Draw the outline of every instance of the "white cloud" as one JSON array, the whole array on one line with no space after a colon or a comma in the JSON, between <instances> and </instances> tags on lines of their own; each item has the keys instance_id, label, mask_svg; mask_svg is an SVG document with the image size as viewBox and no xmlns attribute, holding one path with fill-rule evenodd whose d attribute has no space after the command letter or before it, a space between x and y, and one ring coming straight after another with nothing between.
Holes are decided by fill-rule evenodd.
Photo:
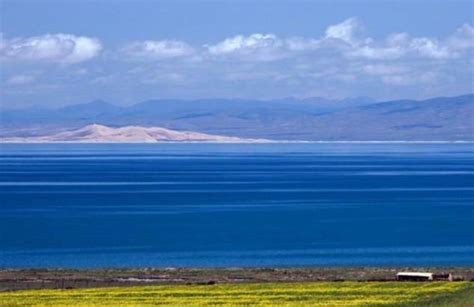
<instances>
[{"instance_id":1,"label":"white cloud","mask_svg":"<svg viewBox=\"0 0 474 307\"><path fill-rule=\"evenodd\" d=\"M4 38L4 35L1 31L0 34L0 51L1 53L6 46L6 42Z\"/></svg>"},{"instance_id":2,"label":"white cloud","mask_svg":"<svg viewBox=\"0 0 474 307\"><path fill-rule=\"evenodd\" d=\"M283 38L271 33L255 33L248 35L237 35L223 40L214 44L205 44L201 47L194 48L185 42L172 40L134 42L121 49L122 54L129 57L150 60L163 60L184 57L188 59L209 60L217 59L252 62L269 62L292 58L306 58L308 61L311 57L318 58L325 57L335 58L342 55L350 59L355 58L380 61L419 57L428 59L441 60L458 57L461 51L473 47L474 43L474 28L468 24L463 25L450 37L444 40L424 37L412 37L406 33L397 33L389 35L385 40L377 41L364 35L364 27L361 21L354 16L339 23L328 26L323 36L318 38L298 37L289 37Z\"/></svg>"},{"instance_id":3,"label":"white cloud","mask_svg":"<svg viewBox=\"0 0 474 307\"><path fill-rule=\"evenodd\" d=\"M271 33L259 33L232 36L215 43L193 47L183 42L175 41L149 41L131 44L122 49L126 55L150 59L163 59L155 69L157 73L137 72L137 78L143 83L173 83L184 82L196 84L206 84L210 81L217 84L227 84L224 82L255 82L255 84L285 80L285 84L297 83L301 86L328 86L341 83L362 84L371 84L380 87L380 83L396 87L416 85L435 85L450 81L449 76L459 73L452 68L457 64L450 60L464 56L473 43L474 29L469 25L463 25L452 35L444 38L414 37L407 33L393 33L384 38L375 40L366 35L362 22L356 18L350 18L328 27L320 37L301 37L297 36L281 37ZM163 60L177 57L197 58L201 61L193 61L167 62Z\"/></svg>"},{"instance_id":4,"label":"white cloud","mask_svg":"<svg viewBox=\"0 0 474 307\"><path fill-rule=\"evenodd\" d=\"M76 63L89 60L97 56L102 49L102 45L98 39L82 36L77 36L69 34L60 34L48 34L40 36L36 36L25 38L1 39L0 48L0 58L7 60L20 61L70 63Z\"/></svg>"},{"instance_id":5,"label":"white cloud","mask_svg":"<svg viewBox=\"0 0 474 307\"><path fill-rule=\"evenodd\" d=\"M384 60L397 59L405 54L405 50L401 48L397 47L376 47L365 45L367 46L363 46L355 48L346 52L346 55L353 57L360 57L368 59L377 60Z\"/></svg>"},{"instance_id":6,"label":"white cloud","mask_svg":"<svg viewBox=\"0 0 474 307\"><path fill-rule=\"evenodd\" d=\"M248 36L238 35L234 37L226 39L214 45L206 46L208 53L213 56L235 56L246 60L267 61L271 61L279 59L283 57L285 52L284 47L284 42L275 35L273 34L267 34L255 33Z\"/></svg>"},{"instance_id":7,"label":"white cloud","mask_svg":"<svg viewBox=\"0 0 474 307\"><path fill-rule=\"evenodd\" d=\"M389 35L386 39L386 45L389 47L395 48L399 48L402 46L406 46L409 44L410 40L410 35L407 33L401 32L403 33L396 33Z\"/></svg>"},{"instance_id":8,"label":"white cloud","mask_svg":"<svg viewBox=\"0 0 474 307\"><path fill-rule=\"evenodd\" d=\"M322 42L321 40L317 39L298 37L291 37L285 40L285 44L286 48L290 51L296 52L301 51L308 51L315 50L319 48L323 47Z\"/></svg>"},{"instance_id":9,"label":"white cloud","mask_svg":"<svg viewBox=\"0 0 474 307\"><path fill-rule=\"evenodd\" d=\"M457 30L456 34L448 40L449 44L435 39L423 37L412 37L406 33L396 33L389 36L385 41L377 42L371 38L362 36L363 32L363 26L359 19L352 17L337 24L331 25L327 28L323 37L319 38L290 37L281 38L273 34L267 34L255 33L247 36L239 35L226 39L214 45L205 45L207 51L211 56L232 57L236 59L258 61L273 61L291 57L297 57L304 53L313 52L320 50L332 50L331 56L335 57L338 53L349 57L364 58L370 60L393 60L408 56L435 59L447 59L457 56L454 46L458 49L470 47L474 37L474 29L469 25L465 25Z\"/></svg>"},{"instance_id":10,"label":"white cloud","mask_svg":"<svg viewBox=\"0 0 474 307\"><path fill-rule=\"evenodd\" d=\"M473 27L469 24L465 24L456 30L456 31L448 40L448 44L451 49L460 51L461 50L469 49L474 47L474 27Z\"/></svg>"},{"instance_id":11,"label":"white cloud","mask_svg":"<svg viewBox=\"0 0 474 307\"><path fill-rule=\"evenodd\" d=\"M208 46L209 53L217 55L233 53L238 52L244 52L242 53L251 52L261 49L274 48L279 48L282 44L280 40L273 34L264 34L257 33L247 36L240 35L230 38L226 39L216 45Z\"/></svg>"},{"instance_id":12,"label":"white cloud","mask_svg":"<svg viewBox=\"0 0 474 307\"><path fill-rule=\"evenodd\" d=\"M452 35L446 39L441 41L435 38L421 37L412 37L407 33L396 33L388 36L385 42L377 42L370 38L357 38L354 33L361 27L358 21L351 18L339 24L329 27L326 33L326 38L339 38L351 46L343 50L344 54L350 57L357 57L375 60L390 60L399 59L403 57L417 57L431 59L442 60L459 57L461 52L474 47L474 29L470 24L465 24L461 27Z\"/></svg>"},{"instance_id":13,"label":"white cloud","mask_svg":"<svg viewBox=\"0 0 474 307\"><path fill-rule=\"evenodd\" d=\"M356 18L351 18L339 24L328 27L325 37L318 38L292 37L282 38L270 33L255 33L248 35L237 35L223 40L213 45L204 45L204 51L212 57L237 59L248 61L262 61L260 62L274 61L297 56L325 48L328 49L340 47L342 42L345 46L347 43L354 44L358 41L355 34L362 28L359 22Z\"/></svg>"},{"instance_id":14,"label":"white cloud","mask_svg":"<svg viewBox=\"0 0 474 307\"><path fill-rule=\"evenodd\" d=\"M204 92L213 84L216 91L236 91L231 82L242 84L242 92L259 87L263 93L263 87L271 85L283 93L306 92L308 88L333 88L337 92L346 83L379 92L382 83L397 88L402 86L423 85L424 89L456 86L456 82L466 88L467 82L471 81L472 53L474 46L474 28L469 24L465 24L446 37L413 36L407 33L395 33L375 40L366 35L361 20L352 17L336 24L330 25L321 35L312 37L290 36L280 36L270 33L259 33L231 36L215 42L192 45L186 42L177 40L148 40L131 42L116 50L110 50L98 65L80 65L66 69L51 69L46 79L60 84L64 80L78 83L87 80L88 84L111 85L115 87L142 86L147 89L153 87L149 84L156 84L156 89L169 90L164 85L185 91L189 88L196 88L198 92ZM50 34L32 37L7 39L0 34L0 59L25 64L33 62L75 63L92 59L100 53L102 45L97 39L66 34ZM29 86L9 86L14 90L27 90L38 83L34 82L35 75L24 74L24 67L17 68L13 65L4 65L8 70L5 75L13 77L3 79L4 84L29 84Z\"/></svg>"},{"instance_id":15,"label":"white cloud","mask_svg":"<svg viewBox=\"0 0 474 307\"><path fill-rule=\"evenodd\" d=\"M409 47L412 50L416 52L421 56L437 59L444 59L449 58L455 55L449 50L447 46L443 46L436 40L431 39L423 37L421 38L415 38L411 40Z\"/></svg>"},{"instance_id":16,"label":"white cloud","mask_svg":"<svg viewBox=\"0 0 474 307\"><path fill-rule=\"evenodd\" d=\"M417 38L410 38L406 33L403 33L395 35L395 39L388 39L386 45L365 44L367 45L358 46L346 51L346 55L352 57L358 57L376 60L392 60L410 56L413 57L429 58L434 59L446 59L456 57L457 53L452 50L447 46L442 44L438 41L433 39L423 37Z\"/></svg>"},{"instance_id":17,"label":"white cloud","mask_svg":"<svg viewBox=\"0 0 474 307\"><path fill-rule=\"evenodd\" d=\"M281 38L273 34L267 34L255 33L247 36L239 35L224 40L214 45L204 45L205 49L210 57L225 58L230 58L238 60L261 62L268 62L280 60L291 57L295 57L318 49L324 47L321 40L312 38L296 37Z\"/></svg>"},{"instance_id":18,"label":"white cloud","mask_svg":"<svg viewBox=\"0 0 474 307\"><path fill-rule=\"evenodd\" d=\"M330 26L326 29L325 36L326 39L339 39L349 44L356 44L360 41L357 37L358 33L362 31L363 28L361 22L357 18L353 17L348 19L347 19L340 23Z\"/></svg>"},{"instance_id":19,"label":"white cloud","mask_svg":"<svg viewBox=\"0 0 474 307\"><path fill-rule=\"evenodd\" d=\"M175 40L164 40L156 41L148 40L141 42L134 42L124 47L121 51L126 55L133 58L146 59L156 60L165 59L176 58L180 57L189 56L193 54L194 50L191 46L184 42Z\"/></svg>"},{"instance_id":20,"label":"white cloud","mask_svg":"<svg viewBox=\"0 0 474 307\"><path fill-rule=\"evenodd\" d=\"M15 75L13 76L12 76L6 80L6 83L10 85L22 85L31 83L37 78L33 75Z\"/></svg>"},{"instance_id":21,"label":"white cloud","mask_svg":"<svg viewBox=\"0 0 474 307\"><path fill-rule=\"evenodd\" d=\"M376 45L372 40L370 43L355 47L347 52L348 55L362 58L383 60L392 59L399 59L403 57L415 57L439 60L444 60L459 57L464 52L471 48L474 48L474 29L470 24L465 24L457 29L454 34L443 40L439 40L434 38L422 37L412 37L406 33L398 33L390 35L383 44Z\"/></svg>"}]
</instances>

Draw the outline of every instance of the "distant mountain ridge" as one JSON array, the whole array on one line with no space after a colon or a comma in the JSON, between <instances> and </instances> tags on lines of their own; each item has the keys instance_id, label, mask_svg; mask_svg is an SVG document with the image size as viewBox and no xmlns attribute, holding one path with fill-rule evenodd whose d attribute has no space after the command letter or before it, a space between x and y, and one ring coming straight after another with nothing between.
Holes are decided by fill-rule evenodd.
<instances>
[{"instance_id":1,"label":"distant mountain ridge","mask_svg":"<svg viewBox=\"0 0 474 307\"><path fill-rule=\"evenodd\" d=\"M243 138L260 138L278 140L338 141L474 141L474 94L452 97L439 97L420 101L412 100L402 100L382 102L375 102L368 97L340 100L333 100L321 98L299 99L289 98L269 101L234 99L166 100L152 100L125 107L116 106L100 100L89 103L70 106L58 109L33 108L18 110L6 110L1 112L0 121L0 136L19 137L29 137L55 133L69 129L77 129L95 123L112 127L134 126L149 127L159 127L179 131L192 131L214 135L222 135Z\"/></svg>"}]
</instances>

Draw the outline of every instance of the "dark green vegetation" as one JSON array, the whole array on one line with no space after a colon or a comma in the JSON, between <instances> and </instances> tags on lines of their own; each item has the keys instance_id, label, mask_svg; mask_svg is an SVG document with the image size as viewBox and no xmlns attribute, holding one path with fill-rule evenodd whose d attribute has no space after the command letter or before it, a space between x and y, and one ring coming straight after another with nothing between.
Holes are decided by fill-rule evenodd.
<instances>
[{"instance_id":1,"label":"dark green vegetation","mask_svg":"<svg viewBox=\"0 0 474 307\"><path fill-rule=\"evenodd\" d=\"M442 295L427 302L426 302L425 306L438 307L469 307L474 306L474 286L472 281L467 287L459 291L452 294L448 294Z\"/></svg>"}]
</instances>

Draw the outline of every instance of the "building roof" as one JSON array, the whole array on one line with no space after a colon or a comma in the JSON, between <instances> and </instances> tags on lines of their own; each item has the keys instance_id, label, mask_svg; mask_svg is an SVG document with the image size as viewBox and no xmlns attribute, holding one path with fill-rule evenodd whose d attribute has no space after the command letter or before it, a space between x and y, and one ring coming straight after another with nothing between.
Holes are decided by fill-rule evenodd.
<instances>
[{"instance_id":1,"label":"building roof","mask_svg":"<svg viewBox=\"0 0 474 307\"><path fill-rule=\"evenodd\" d=\"M433 273L425 272L401 272L397 273L397 276L401 275L406 276L415 276L432 277L433 275Z\"/></svg>"}]
</instances>

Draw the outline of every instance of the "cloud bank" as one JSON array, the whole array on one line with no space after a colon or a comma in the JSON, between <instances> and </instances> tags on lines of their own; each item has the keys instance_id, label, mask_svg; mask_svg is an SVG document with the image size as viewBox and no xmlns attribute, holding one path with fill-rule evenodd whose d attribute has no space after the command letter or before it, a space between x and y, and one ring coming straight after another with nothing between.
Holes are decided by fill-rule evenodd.
<instances>
[{"instance_id":1,"label":"cloud bank","mask_svg":"<svg viewBox=\"0 0 474 307\"><path fill-rule=\"evenodd\" d=\"M405 57L414 57L434 59L447 59L459 57L464 52L473 47L474 37L474 29L470 24L465 24L456 30L454 34L442 41L435 38L421 37L412 37L407 33L394 33L390 35L383 41L379 42L367 36L363 36L364 28L359 19L353 17L334 25L328 26L323 37L315 38L294 37L280 38L273 34L267 34L255 33L247 36L239 35L208 46L202 51L212 55L237 55L241 58L248 57L247 59L266 61L280 59L295 56L300 56L302 52L311 52L316 53L323 50L330 50L346 57L356 57L377 60L399 59Z\"/></svg>"},{"instance_id":2,"label":"cloud bank","mask_svg":"<svg viewBox=\"0 0 474 307\"><path fill-rule=\"evenodd\" d=\"M160 40L156 41L150 40L140 42L134 42L127 45L120 50L120 52L124 57L128 58L132 58L146 60L161 60L166 59L177 58L191 55L194 53L194 49L191 46L184 42L175 40Z\"/></svg>"},{"instance_id":3,"label":"cloud bank","mask_svg":"<svg viewBox=\"0 0 474 307\"><path fill-rule=\"evenodd\" d=\"M0 47L0 58L4 60L15 61L42 62L71 63L77 63L87 61L99 55L102 49L102 45L98 39L94 38L58 33L60 34L49 34L24 38L19 38L7 39L1 38Z\"/></svg>"},{"instance_id":4,"label":"cloud bank","mask_svg":"<svg viewBox=\"0 0 474 307\"><path fill-rule=\"evenodd\" d=\"M0 63L9 63L8 70L2 80L3 88L19 94L21 85L31 90L67 87L80 89L82 96L83 88L91 89L91 93L112 93L120 98L124 95L143 95L143 98L156 97L194 98L199 97L247 97L258 98L326 96L333 97L364 95L388 98L398 98L401 93L411 98L464 93L473 90L472 67L474 63L474 27L469 24L462 24L449 35L445 37L414 36L405 32L388 33L385 37L372 38L360 18L352 17L329 26L318 37L282 36L273 33L256 33L231 35L214 42L192 43L171 38L151 38L146 40L126 42L121 45L107 48L98 38L63 33L26 37L6 38L0 35ZM69 65L79 66L74 69L68 69ZM46 70L45 65L52 65L51 69Z\"/></svg>"}]
</instances>

